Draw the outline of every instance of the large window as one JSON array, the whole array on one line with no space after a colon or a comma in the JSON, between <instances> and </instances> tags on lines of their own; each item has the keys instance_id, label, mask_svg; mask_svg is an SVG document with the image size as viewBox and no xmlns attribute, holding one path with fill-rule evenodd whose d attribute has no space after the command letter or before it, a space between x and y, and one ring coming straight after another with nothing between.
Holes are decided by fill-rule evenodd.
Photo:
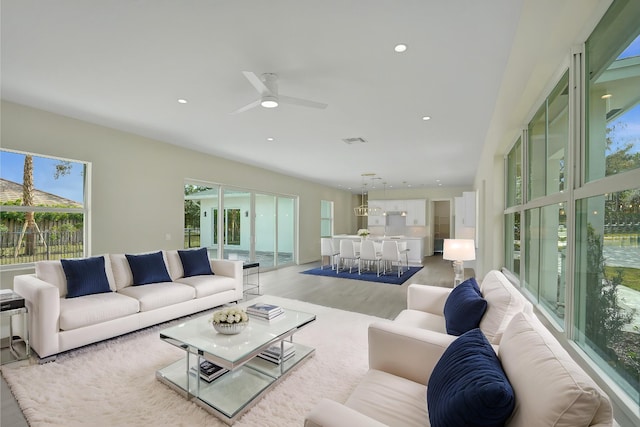
<instances>
[{"instance_id":1,"label":"large window","mask_svg":"<svg viewBox=\"0 0 640 427\"><path fill-rule=\"evenodd\" d=\"M586 98L588 127L586 153L586 167L585 180L590 181L640 168L640 35L640 26L631 20L637 18L630 9L639 9L637 5L630 5L623 9L619 1L611 6L609 17L616 17L603 20L586 43L586 51L588 74ZM611 28L603 31L606 26Z\"/></svg>"},{"instance_id":2,"label":"large window","mask_svg":"<svg viewBox=\"0 0 640 427\"><path fill-rule=\"evenodd\" d=\"M521 244L520 235L521 237L521 216L520 212L516 212L512 213L505 214L505 267L508 269L518 277L520 276Z\"/></svg>"},{"instance_id":3,"label":"large window","mask_svg":"<svg viewBox=\"0 0 640 427\"><path fill-rule=\"evenodd\" d=\"M637 425L640 396L640 186L640 25L640 1L615 0L585 44L584 51L572 54L571 66L532 117L521 141L517 142L505 158L505 268L520 274L519 280L532 301L581 351L576 352L589 361L614 397L623 418ZM523 174L526 178L524 198L517 199L518 163L526 158ZM516 259L521 238L524 245L520 262ZM577 76L570 83L567 76ZM520 229L520 213L524 224Z\"/></svg>"},{"instance_id":4,"label":"large window","mask_svg":"<svg viewBox=\"0 0 640 427\"><path fill-rule=\"evenodd\" d=\"M530 209L525 212L525 255L525 287L532 295L533 300L543 305L552 316L558 325L563 326L563 322L565 306L566 252L567 239L566 216L564 204L560 203L538 208Z\"/></svg>"},{"instance_id":5,"label":"large window","mask_svg":"<svg viewBox=\"0 0 640 427\"><path fill-rule=\"evenodd\" d=\"M522 204L522 143L520 137L509 153L507 159L507 178L506 185L507 189L506 206L510 207Z\"/></svg>"},{"instance_id":6,"label":"large window","mask_svg":"<svg viewBox=\"0 0 640 427\"><path fill-rule=\"evenodd\" d=\"M566 73L530 123L528 131L528 190L529 200L563 191L566 185L565 172L569 140L568 105L568 73Z\"/></svg>"},{"instance_id":7,"label":"large window","mask_svg":"<svg viewBox=\"0 0 640 427\"><path fill-rule=\"evenodd\" d=\"M0 265L24 265L35 261L87 256L88 249L85 239L86 198L85 183L89 169L88 163L72 160L47 157L35 154L4 150L0 150Z\"/></svg>"},{"instance_id":8,"label":"large window","mask_svg":"<svg viewBox=\"0 0 640 427\"><path fill-rule=\"evenodd\" d=\"M332 237L333 233L333 208L334 206L332 201L321 200L321 237Z\"/></svg>"},{"instance_id":9,"label":"large window","mask_svg":"<svg viewBox=\"0 0 640 427\"><path fill-rule=\"evenodd\" d=\"M637 401L640 388L640 294L640 211L638 207L640 200L640 186L633 189L581 199L576 202L576 228L578 244L576 263L575 325L578 332L576 342L596 360Z\"/></svg>"}]
</instances>

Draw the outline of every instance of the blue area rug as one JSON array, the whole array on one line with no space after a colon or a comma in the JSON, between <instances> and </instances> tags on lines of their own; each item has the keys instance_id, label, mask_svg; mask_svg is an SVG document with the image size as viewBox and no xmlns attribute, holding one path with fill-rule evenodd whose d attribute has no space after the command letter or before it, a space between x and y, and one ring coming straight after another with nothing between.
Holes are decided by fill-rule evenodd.
<instances>
[{"instance_id":1,"label":"blue area rug","mask_svg":"<svg viewBox=\"0 0 640 427\"><path fill-rule=\"evenodd\" d=\"M366 271L359 275L356 267L351 274L347 271L342 271L338 274L328 266L323 269L318 268L302 271L301 274L306 274L356 280L384 283L398 285L402 284L421 269L423 267L409 267L409 270L404 272L400 277L397 276L397 272L387 272L387 275L382 275L378 277L376 271L370 272Z\"/></svg>"}]
</instances>

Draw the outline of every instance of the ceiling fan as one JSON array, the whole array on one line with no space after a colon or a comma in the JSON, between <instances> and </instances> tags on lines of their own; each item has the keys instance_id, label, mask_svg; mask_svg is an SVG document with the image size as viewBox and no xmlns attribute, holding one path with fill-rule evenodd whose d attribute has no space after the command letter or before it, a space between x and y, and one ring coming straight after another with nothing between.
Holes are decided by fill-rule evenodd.
<instances>
[{"instance_id":1,"label":"ceiling fan","mask_svg":"<svg viewBox=\"0 0 640 427\"><path fill-rule=\"evenodd\" d=\"M307 107L323 109L327 107L327 104L304 99L287 96L278 94L277 75L273 73L265 73L258 77L255 73L248 71L243 71L244 75L248 80L260 94L260 98L232 112L231 114L241 113L258 106L266 108L275 108L281 103L297 105Z\"/></svg>"}]
</instances>

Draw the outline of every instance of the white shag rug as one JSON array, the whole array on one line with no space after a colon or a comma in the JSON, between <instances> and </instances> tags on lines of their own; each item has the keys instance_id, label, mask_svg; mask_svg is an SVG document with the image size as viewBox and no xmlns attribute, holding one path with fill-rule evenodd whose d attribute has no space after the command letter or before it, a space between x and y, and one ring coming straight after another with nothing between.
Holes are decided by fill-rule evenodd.
<instances>
[{"instance_id":1,"label":"white shag rug","mask_svg":"<svg viewBox=\"0 0 640 427\"><path fill-rule=\"evenodd\" d=\"M30 426L147 426L151 425L196 426L226 426L220 420L194 403L188 401L155 378L156 371L184 356L183 351L159 339L159 331L175 321L59 355L55 362L39 365L33 359L30 364L18 363L2 365L2 373L17 399ZM293 336L295 341L316 348L315 355L303 363L267 394L248 412L237 421L236 426L301 426L307 414L322 397L344 402L367 371L368 366L367 345L367 327L372 322L384 319L278 297L265 297L284 307L316 314L317 320Z\"/></svg>"}]
</instances>

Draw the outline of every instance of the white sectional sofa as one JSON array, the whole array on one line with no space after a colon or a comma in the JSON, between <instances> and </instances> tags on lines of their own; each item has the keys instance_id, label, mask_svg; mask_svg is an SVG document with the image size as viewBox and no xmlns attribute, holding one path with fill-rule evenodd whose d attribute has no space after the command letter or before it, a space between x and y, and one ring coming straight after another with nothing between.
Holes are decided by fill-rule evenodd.
<instances>
[{"instance_id":1,"label":"white sectional sofa","mask_svg":"<svg viewBox=\"0 0 640 427\"><path fill-rule=\"evenodd\" d=\"M491 271L482 282L488 304L481 325L458 337L446 333L441 311L450 289L411 284L408 296L408 311L402 312L395 321L372 323L369 327L369 371L344 403L324 399L308 413L305 422L305 427L347 426L351 427L455 425L502 425L511 427L582 426L613 426L613 413L609 398L572 358L532 312L530 305L499 271ZM501 422L491 424L478 419L508 406L496 397L490 390L488 376L475 365L478 359L492 359L495 367L510 383L509 404ZM474 335L484 341L483 346L478 346L467 338ZM446 423L442 418L443 412L457 421ZM473 405L489 408L473 413ZM508 388L496 380L501 392ZM466 422L459 417L468 417Z\"/></svg>"},{"instance_id":2,"label":"white sectional sofa","mask_svg":"<svg viewBox=\"0 0 640 427\"><path fill-rule=\"evenodd\" d=\"M481 294L487 302L487 307L479 326L491 344L499 344L503 332L513 316L519 312L533 313L533 307L499 270L493 270L488 272L479 284ZM442 333L447 333L444 312L445 303L453 289L449 288L412 284L408 286L407 297L407 309L398 314L395 321L400 324L427 329Z\"/></svg>"},{"instance_id":3,"label":"white sectional sofa","mask_svg":"<svg viewBox=\"0 0 640 427\"><path fill-rule=\"evenodd\" d=\"M104 268L108 285L106 291L68 298L67 277L61 261L37 261L35 274L19 275L14 278L14 291L24 297L30 315L30 345L40 358L48 358L59 353L130 332L176 318L243 299L243 284L242 261L207 259L213 274L185 276L181 255L176 250L160 251L169 281L134 286L134 275L126 254L104 254Z\"/></svg>"}]
</instances>

